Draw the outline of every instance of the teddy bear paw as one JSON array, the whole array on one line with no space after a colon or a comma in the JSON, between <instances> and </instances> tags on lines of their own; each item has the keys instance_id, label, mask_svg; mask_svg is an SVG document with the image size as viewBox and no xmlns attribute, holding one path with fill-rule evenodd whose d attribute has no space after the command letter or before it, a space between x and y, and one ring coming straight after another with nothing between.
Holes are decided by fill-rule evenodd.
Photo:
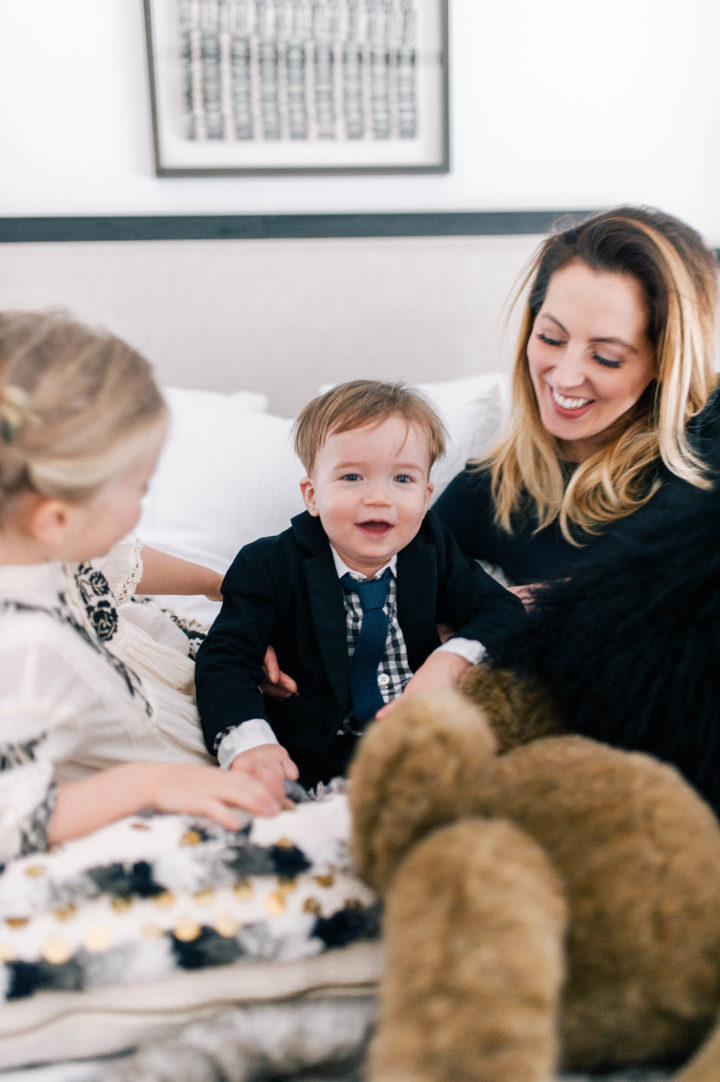
<instances>
[{"instance_id":1,"label":"teddy bear paw","mask_svg":"<svg viewBox=\"0 0 720 1082\"><path fill-rule=\"evenodd\" d=\"M472 795L478 791L483 771L494 758L495 740L480 710L454 690L420 693L405 701L386 717L374 722L363 737L350 770L349 800L353 819L353 853L357 871L379 892L385 890L400 859L419 838L438 827L472 811Z\"/></svg>"}]
</instances>

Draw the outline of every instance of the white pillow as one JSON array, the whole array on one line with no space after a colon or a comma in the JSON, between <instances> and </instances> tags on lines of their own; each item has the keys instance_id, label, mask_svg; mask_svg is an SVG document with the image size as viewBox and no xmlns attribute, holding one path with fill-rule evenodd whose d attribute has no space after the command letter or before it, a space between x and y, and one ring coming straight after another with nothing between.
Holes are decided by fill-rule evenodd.
<instances>
[{"instance_id":1,"label":"white pillow","mask_svg":"<svg viewBox=\"0 0 720 1082\"><path fill-rule=\"evenodd\" d=\"M508 378L503 372L496 371L469 377L447 381L418 383L413 385L430 400L446 425L448 436L446 455L434 465L431 476L435 486L433 502L438 498L456 474L462 470L468 460L479 456L490 449L498 437L506 416L508 393Z\"/></svg>"},{"instance_id":2,"label":"white pillow","mask_svg":"<svg viewBox=\"0 0 720 1082\"><path fill-rule=\"evenodd\" d=\"M250 413L266 412L268 405L267 394L251 391L239 391L226 393L194 388L178 388L166 386L160 389L169 407L171 416L182 423L186 419L195 421L203 430L209 422L211 425L218 416L233 416L239 413Z\"/></svg>"},{"instance_id":3,"label":"white pillow","mask_svg":"<svg viewBox=\"0 0 720 1082\"><path fill-rule=\"evenodd\" d=\"M305 472L294 454L290 436L292 421L261 412L247 412L245 407L263 396L224 395L213 392L196 391L166 394L171 416L169 435L147 495L137 533L148 545L224 572L241 546L259 537L277 533L288 527L291 516L304 509L298 483ZM220 606L202 597L162 598L174 611L205 623L213 620Z\"/></svg>"},{"instance_id":4,"label":"white pillow","mask_svg":"<svg viewBox=\"0 0 720 1082\"><path fill-rule=\"evenodd\" d=\"M498 436L506 416L509 388L507 375L500 371L486 373L445 381L424 382L413 384L433 405L445 424L448 434L446 455L434 465L431 476L435 486L433 503L470 458L477 457L489 449ZM336 384L328 383L319 388L319 395L331 389Z\"/></svg>"}]
</instances>

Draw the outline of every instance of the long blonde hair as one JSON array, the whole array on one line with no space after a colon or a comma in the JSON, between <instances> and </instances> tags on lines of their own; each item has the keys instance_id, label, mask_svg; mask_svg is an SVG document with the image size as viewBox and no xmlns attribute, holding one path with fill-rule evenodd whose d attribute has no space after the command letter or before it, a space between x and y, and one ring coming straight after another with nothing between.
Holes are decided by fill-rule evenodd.
<instances>
[{"instance_id":1,"label":"long blonde hair","mask_svg":"<svg viewBox=\"0 0 720 1082\"><path fill-rule=\"evenodd\" d=\"M679 220L653 209L624 207L594 216L549 237L540 247L518 289L517 298L527 293L518 339L512 386L512 407L508 435L480 465L490 464L496 523L511 533L516 514L535 513L537 531L558 520L565 539L577 545L576 532L598 533L606 524L630 514L649 500L659 486L652 469L661 460L671 472L696 487L710 487L705 466L690 446L686 429L688 421L702 410L718 380L715 371L718 270L714 253L705 246L698 233ZM577 466L569 482L562 466L559 443L543 426L528 366L527 346L553 274L574 262L581 262L593 270L634 276L642 288L648 311L647 333L654 350L656 376L627 417L624 429Z\"/></svg>"},{"instance_id":2,"label":"long blonde hair","mask_svg":"<svg viewBox=\"0 0 720 1082\"><path fill-rule=\"evenodd\" d=\"M128 345L108 332L94 330L61 314L34 312L0 312L0 512L9 500L26 490L77 501L88 499L124 469L136 441L165 418L166 408L147 361Z\"/></svg>"}]
</instances>

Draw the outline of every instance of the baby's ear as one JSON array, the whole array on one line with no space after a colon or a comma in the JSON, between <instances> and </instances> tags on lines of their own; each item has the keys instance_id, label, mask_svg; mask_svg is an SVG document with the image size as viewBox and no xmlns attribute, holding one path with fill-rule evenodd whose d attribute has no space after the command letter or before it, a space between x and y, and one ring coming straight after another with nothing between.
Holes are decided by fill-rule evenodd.
<instances>
[{"instance_id":1,"label":"baby's ear","mask_svg":"<svg viewBox=\"0 0 720 1082\"><path fill-rule=\"evenodd\" d=\"M306 508L311 515L318 516L318 512L315 495L315 490L312 478L309 475L300 480L300 488L304 503Z\"/></svg>"}]
</instances>

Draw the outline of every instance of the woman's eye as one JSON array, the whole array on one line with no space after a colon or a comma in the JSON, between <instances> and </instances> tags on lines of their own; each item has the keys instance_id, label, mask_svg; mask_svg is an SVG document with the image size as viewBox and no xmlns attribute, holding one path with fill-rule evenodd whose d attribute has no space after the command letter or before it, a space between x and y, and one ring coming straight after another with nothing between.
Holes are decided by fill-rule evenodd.
<instances>
[{"instance_id":1,"label":"woman's eye","mask_svg":"<svg viewBox=\"0 0 720 1082\"><path fill-rule=\"evenodd\" d=\"M543 332L539 332L538 337L542 342L550 346L558 346L561 344L559 340L551 338Z\"/></svg>"},{"instance_id":2,"label":"woman's eye","mask_svg":"<svg viewBox=\"0 0 720 1082\"><path fill-rule=\"evenodd\" d=\"M622 362L617 360L611 360L596 353L592 356L598 363L605 367L615 369L621 367Z\"/></svg>"}]
</instances>

